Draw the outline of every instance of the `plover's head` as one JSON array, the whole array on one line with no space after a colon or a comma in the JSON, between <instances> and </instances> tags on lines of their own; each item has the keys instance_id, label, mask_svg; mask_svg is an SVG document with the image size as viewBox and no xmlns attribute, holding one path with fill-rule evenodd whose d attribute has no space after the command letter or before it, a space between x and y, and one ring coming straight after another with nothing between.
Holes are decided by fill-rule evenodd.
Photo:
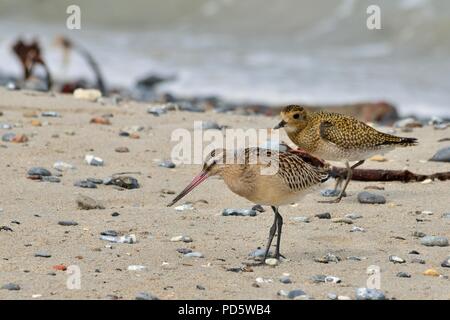
<instances>
[{"instance_id":1,"label":"plover's head","mask_svg":"<svg viewBox=\"0 0 450 320\"><path fill-rule=\"evenodd\" d=\"M281 112L281 116L282 120L274 129L278 129L284 127L287 132L296 131L305 127L307 123L307 112L304 107L297 105L289 105L284 108Z\"/></svg>"}]
</instances>

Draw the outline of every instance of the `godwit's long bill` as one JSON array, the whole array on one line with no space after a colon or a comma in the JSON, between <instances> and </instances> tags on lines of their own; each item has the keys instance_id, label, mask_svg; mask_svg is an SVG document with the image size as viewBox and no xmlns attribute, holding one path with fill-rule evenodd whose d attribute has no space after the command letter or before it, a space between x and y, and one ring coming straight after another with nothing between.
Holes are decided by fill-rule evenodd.
<instances>
[{"instance_id":1,"label":"godwit's long bill","mask_svg":"<svg viewBox=\"0 0 450 320\"><path fill-rule=\"evenodd\" d=\"M258 148L248 148L235 152L228 152L224 149L215 149L206 157L202 170L192 181L168 206L171 206L185 196L209 177L217 175L222 177L225 183L232 192L257 204L270 205L275 215L275 219L269 233L269 238L265 252L264 260L267 258L272 241L277 232L277 242L275 254L275 258L280 259L280 244L283 220L278 210L279 206L295 202L311 191L322 182L326 181L329 176L329 165L305 153L291 151L283 152Z\"/></svg>"}]
</instances>

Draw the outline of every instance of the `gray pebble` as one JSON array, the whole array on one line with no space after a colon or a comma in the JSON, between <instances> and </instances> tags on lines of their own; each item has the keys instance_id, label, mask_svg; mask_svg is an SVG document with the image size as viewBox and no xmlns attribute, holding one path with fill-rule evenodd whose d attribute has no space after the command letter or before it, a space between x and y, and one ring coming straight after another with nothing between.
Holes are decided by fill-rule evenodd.
<instances>
[{"instance_id":1,"label":"gray pebble","mask_svg":"<svg viewBox=\"0 0 450 320\"><path fill-rule=\"evenodd\" d=\"M206 288L204 286L200 285L196 285L196 289L201 290L206 290Z\"/></svg>"},{"instance_id":2,"label":"gray pebble","mask_svg":"<svg viewBox=\"0 0 450 320\"><path fill-rule=\"evenodd\" d=\"M61 182L61 179L55 176L41 176L41 180L45 182L57 183Z\"/></svg>"},{"instance_id":3,"label":"gray pebble","mask_svg":"<svg viewBox=\"0 0 450 320\"><path fill-rule=\"evenodd\" d=\"M202 258L204 257L202 253L200 252L190 252L185 254L184 253L184 257Z\"/></svg>"},{"instance_id":4,"label":"gray pebble","mask_svg":"<svg viewBox=\"0 0 450 320\"><path fill-rule=\"evenodd\" d=\"M253 258L264 257L265 253L265 249L263 249L259 248L255 250L250 253L249 256ZM270 250L268 255L270 256L271 253Z\"/></svg>"},{"instance_id":5,"label":"gray pebble","mask_svg":"<svg viewBox=\"0 0 450 320\"><path fill-rule=\"evenodd\" d=\"M140 187L137 179L134 178L130 176L120 176L122 177L118 177L112 178L111 183L112 184L118 186L122 188L129 189L136 189Z\"/></svg>"},{"instance_id":6,"label":"gray pebble","mask_svg":"<svg viewBox=\"0 0 450 320\"><path fill-rule=\"evenodd\" d=\"M45 176L51 176L51 172L48 170L44 168L40 167L32 167L32 168L27 171L29 172L27 172L29 176L36 176L40 177Z\"/></svg>"},{"instance_id":7,"label":"gray pebble","mask_svg":"<svg viewBox=\"0 0 450 320\"><path fill-rule=\"evenodd\" d=\"M384 294L381 290L376 289L364 288L358 288L356 291L356 299L359 300L385 300L386 298Z\"/></svg>"},{"instance_id":8,"label":"gray pebble","mask_svg":"<svg viewBox=\"0 0 450 320\"><path fill-rule=\"evenodd\" d=\"M261 212L265 212L265 209L260 205L256 205L252 207L252 210L257 211L263 213Z\"/></svg>"},{"instance_id":9,"label":"gray pebble","mask_svg":"<svg viewBox=\"0 0 450 320\"><path fill-rule=\"evenodd\" d=\"M293 217L292 220L296 222L310 223L309 222L311 221L310 217L299 216L297 217Z\"/></svg>"},{"instance_id":10,"label":"gray pebble","mask_svg":"<svg viewBox=\"0 0 450 320\"><path fill-rule=\"evenodd\" d=\"M328 293L327 296L328 299L333 300L337 300L338 298L337 294L333 293Z\"/></svg>"},{"instance_id":11,"label":"gray pebble","mask_svg":"<svg viewBox=\"0 0 450 320\"><path fill-rule=\"evenodd\" d=\"M38 251L40 252L36 252L34 256L37 257L50 258L51 256L52 255L44 251Z\"/></svg>"},{"instance_id":12,"label":"gray pebble","mask_svg":"<svg viewBox=\"0 0 450 320\"><path fill-rule=\"evenodd\" d=\"M292 283L292 282L289 276L283 276L280 278L280 282L284 284L288 284Z\"/></svg>"},{"instance_id":13,"label":"gray pebble","mask_svg":"<svg viewBox=\"0 0 450 320\"><path fill-rule=\"evenodd\" d=\"M362 218L363 216L359 214L355 213L353 213L345 215L345 219L346 218L354 220Z\"/></svg>"},{"instance_id":14,"label":"gray pebble","mask_svg":"<svg viewBox=\"0 0 450 320\"><path fill-rule=\"evenodd\" d=\"M159 164L160 167L169 168L171 169L176 167L176 166L173 162L169 160L166 160L160 163Z\"/></svg>"},{"instance_id":15,"label":"gray pebble","mask_svg":"<svg viewBox=\"0 0 450 320\"><path fill-rule=\"evenodd\" d=\"M411 278L411 274L410 274L406 272L398 272L396 276L402 278Z\"/></svg>"},{"instance_id":16,"label":"gray pebble","mask_svg":"<svg viewBox=\"0 0 450 320\"><path fill-rule=\"evenodd\" d=\"M14 283L8 283L4 285L1 288L1 289L13 291L17 291L21 289L22 288L18 285Z\"/></svg>"},{"instance_id":17,"label":"gray pebble","mask_svg":"<svg viewBox=\"0 0 450 320\"><path fill-rule=\"evenodd\" d=\"M426 234L422 232L418 231L414 231L412 234L413 237L422 238L426 236Z\"/></svg>"},{"instance_id":18,"label":"gray pebble","mask_svg":"<svg viewBox=\"0 0 450 320\"><path fill-rule=\"evenodd\" d=\"M433 155L433 157L428 161L443 162L450 162L450 147L445 147L447 148L443 148L437 151L437 153Z\"/></svg>"},{"instance_id":19,"label":"gray pebble","mask_svg":"<svg viewBox=\"0 0 450 320\"><path fill-rule=\"evenodd\" d=\"M411 263L425 264L427 262L423 259L419 258L413 258L411 261Z\"/></svg>"},{"instance_id":20,"label":"gray pebble","mask_svg":"<svg viewBox=\"0 0 450 320\"><path fill-rule=\"evenodd\" d=\"M175 250L180 253L185 255L192 252L192 250L188 248L179 248Z\"/></svg>"},{"instance_id":21,"label":"gray pebble","mask_svg":"<svg viewBox=\"0 0 450 320\"><path fill-rule=\"evenodd\" d=\"M41 115L43 117L60 117L60 114L57 112L52 111L48 111L46 112L42 112Z\"/></svg>"},{"instance_id":22,"label":"gray pebble","mask_svg":"<svg viewBox=\"0 0 450 320\"><path fill-rule=\"evenodd\" d=\"M207 121L202 121L202 129L205 130L221 130L222 128L222 126L213 121L209 121L209 120Z\"/></svg>"},{"instance_id":23,"label":"gray pebble","mask_svg":"<svg viewBox=\"0 0 450 320\"><path fill-rule=\"evenodd\" d=\"M135 300L159 300L159 298L153 295L146 292L140 292L136 295Z\"/></svg>"},{"instance_id":24,"label":"gray pebble","mask_svg":"<svg viewBox=\"0 0 450 320\"><path fill-rule=\"evenodd\" d=\"M108 230L101 232L100 235L107 236L117 237L120 234L117 231L113 230Z\"/></svg>"},{"instance_id":25,"label":"gray pebble","mask_svg":"<svg viewBox=\"0 0 450 320\"><path fill-rule=\"evenodd\" d=\"M386 200L384 196L367 192L368 191L365 191L358 194L358 200L360 203L367 204L385 204L386 202Z\"/></svg>"},{"instance_id":26,"label":"gray pebble","mask_svg":"<svg viewBox=\"0 0 450 320\"><path fill-rule=\"evenodd\" d=\"M224 209L222 212L222 216L256 216L257 214L258 213L254 210L250 209Z\"/></svg>"},{"instance_id":27,"label":"gray pebble","mask_svg":"<svg viewBox=\"0 0 450 320\"><path fill-rule=\"evenodd\" d=\"M300 296L306 296L306 294L303 290L297 289L293 290L289 291L289 292L287 296L289 299L293 299Z\"/></svg>"},{"instance_id":28,"label":"gray pebble","mask_svg":"<svg viewBox=\"0 0 450 320\"><path fill-rule=\"evenodd\" d=\"M434 246L445 247L449 245L449 243L448 238L439 236L426 236L421 239L421 244L425 246Z\"/></svg>"},{"instance_id":29,"label":"gray pebble","mask_svg":"<svg viewBox=\"0 0 450 320\"><path fill-rule=\"evenodd\" d=\"M62 226L77 226L78 224L77 222L73 221L59 221L58 224Z\"/></svg>"},{"instance_id":30,"label":"gray pebble","mask_svg":"<svg viewBox=\"0 0 450 320\"><path fill-rule=\"evenodd\" d=\"M324 213L317 214L314 216L320 219L331 219L331 214L328 212Z\"/></svg>"},{"instance_id":31,"label":"gray pebble","mask_svg":"<svg viewBox=\"0 0 450 320\"><path fill-rule=\"evenodd\" d=\"M397 263L402 264L406 262L405 260L397 256L393 255L392 255L390 256L389 257L389 261L394 263L395 264Z\"/></svg>"},{"instance_id":32,"label":"gray pebble","mask_svg":"<svg viewBox=\"0 0 450 320\"><path fill-rule=\"evenodd\" d=\"M325 283L325 280L327 276L325 275L315 275L311 277L311 280L315 283Z\"/></svg>"},{"instance_id":33,"label":"gray pebble","mask_svg":"<svg viewBox=\"0 0 450 320\"><path fill-rule=\"evenodd\" d=\"M94 178L87 178L86 180L89 182L96 184L103 184L103 180L102 179Z\"/></svg>"},{"instance_id":34,"label":"gray pebble","mask_svg":"<svg viewBox=\"0 0 450 320\"><path fill-rule=\"evenodd\" d=\"M441 264L442 267L450 268L450 256L446 258Z\"/></svg>"},{"instance_id":35,"label":"gray pebble","mask_svg":"<svg viewBox=\"0 0 450 320\"><path fill-rule=\"evenodd\" d=\"M79 180L75 182L74 181L74 186L84 188L97 188L97 185L95 183L85 180Z\"/></svg>"}]
</instances>

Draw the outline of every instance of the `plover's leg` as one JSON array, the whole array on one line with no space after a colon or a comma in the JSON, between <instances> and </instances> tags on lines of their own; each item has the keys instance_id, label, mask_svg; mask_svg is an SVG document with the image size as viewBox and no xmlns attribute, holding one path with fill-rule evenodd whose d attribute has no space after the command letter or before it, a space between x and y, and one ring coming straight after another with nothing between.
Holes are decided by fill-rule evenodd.
<instances>
[{"instance_id":1,"label":"plover's leg","mask_svg":"<svg viewBox=\"0 0 450 320\"><path fill-rule=\"evenodd\" d=\"M275 215L273 224L270 229L268 242L267 245L264 257L264 261L265 261L268 255L272 241L275 235L277 226L278 218L277 211L276 207L273 206L271 207L274 212Z\"/></svg>"},{"instance_id":2,"label":"plover's leg","mask_svg":"<svg viewBox=\"0 0 450 320\"><path fill-rule=\"evenodd\" d=\"M274 208L276 209L276 215L278 219L277 224L277 241L275 254L275 258L279 260L281 255L280 254L280 246L282 230L283 219L278 210L278 208Z\"/></svg>"},{"instance_id":3,"label":"plover's leg","mask_svg":"<svg viewBox=\"0 0 450 320\"><path fill-rule=\"evenodd\" d=\"M349 183L352 177L352 171L353 167L350 167L348 160L346 163L347 174L346 172L346 177L343 189L340 191L339 195L336 199L323 201L318 201L321 203L338 203L340 202ZM363 163L358 164L359 162L358 163L354 165L356 166L360 165Z\"/></svg>"}]
</instances>

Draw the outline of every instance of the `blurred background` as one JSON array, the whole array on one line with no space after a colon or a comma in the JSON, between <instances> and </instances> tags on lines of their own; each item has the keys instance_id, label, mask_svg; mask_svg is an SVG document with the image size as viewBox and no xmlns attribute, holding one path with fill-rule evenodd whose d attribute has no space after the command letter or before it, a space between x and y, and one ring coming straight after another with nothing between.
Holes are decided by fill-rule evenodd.
<instances>
[{"instance_id":1,"label":"blurred background","mask_svg":"<svg viewBox=\"0 0 450 320\"><path fill-rule=\"evenodd\" d=\"M69 63L64 63L61 47L55 46L55 37L64 35L87 50L96 60L109 87L134 88L138 80L154 75L169 79L156 87L156 91L189 97L200 96L215 96L234 102L251 102L278 105L289 103L328 104L383 100L395 104L402 115L437 116L450 117L450 0L357 1L353 0L287 0L271 1L249 0L65 0L0 0L0 75L5 78L20 77L22 69L11 48L17 38L38 39L42 53L55 81L82 78L95 83L92 71L81 55L72 54ZM66 25L66 9L71 3L81 6L81 30L67 30ZM370 30L366 27L367 7L375 3L381 7L381 30Z\"/></svg>"}]
</instances>

